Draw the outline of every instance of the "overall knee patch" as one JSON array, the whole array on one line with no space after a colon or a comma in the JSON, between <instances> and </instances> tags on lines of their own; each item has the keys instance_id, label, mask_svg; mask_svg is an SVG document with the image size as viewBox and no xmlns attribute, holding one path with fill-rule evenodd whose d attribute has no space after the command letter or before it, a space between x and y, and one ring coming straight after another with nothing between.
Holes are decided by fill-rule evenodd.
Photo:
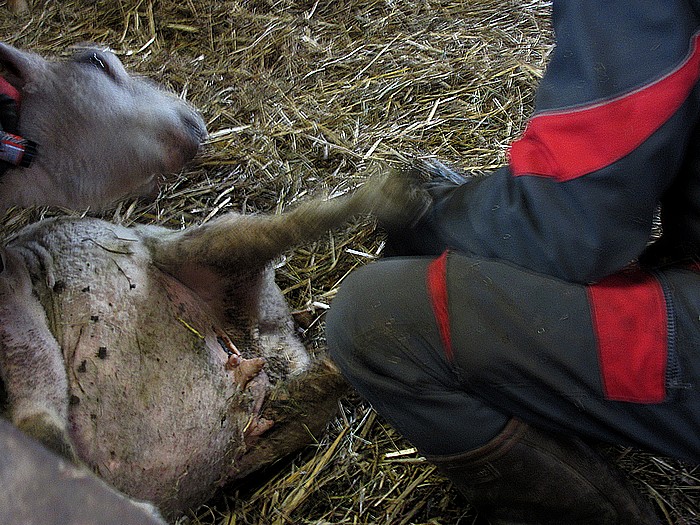
<instances>
[{"instance_id":1,"label":"overall knee patch","mask_svg":"<svg viewBox=\"0 0 700 525\"><path fill-rule=\"evenodd\" d=\"M660 403L666 398L666 371L668 359L668 308L662 285L653 275L639 271L616 274L587 287L594 331L597 341L600 366L605 397L610 400L643 403Z\"/></svg>"}]
</instances>

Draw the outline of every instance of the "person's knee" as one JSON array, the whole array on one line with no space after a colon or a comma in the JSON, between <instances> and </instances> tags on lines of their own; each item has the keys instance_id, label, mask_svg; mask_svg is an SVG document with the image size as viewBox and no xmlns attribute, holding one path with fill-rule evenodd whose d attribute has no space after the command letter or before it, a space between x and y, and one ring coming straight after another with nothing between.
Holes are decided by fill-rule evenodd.
<instances>
[{"instance_id":1,"label":"person's knee","mask_svg":"<svg viewBox=\"0 0 700 525\"><path fill-rule=\"evenodd\" d=\"M376 286L372 284L374 281L372 264L356 270L348 275L343 282L337 295L332 302L326 318L326 336L331 357L337 361L344 361L349 352L353 352L357 346L357 340L363 327L367 327L371 323L372 303Z\"/></svg>"},{"instance_id":2,"label":"person's knee","mask_svg":"<svg viewBox=\"0 0 700 525\"><path fill-rule=\"evenodd\" d=\"M359 381L369 381L369 377L382 377L393 372L387 370L387 363L393 363L399 354L406 351L406 342L417 329L416 312L426 310L418 323L424 322L422 318L430 314L429 309L417 307L413 302L420 302L416 288L424 287L424 271L416 262L393 259L386 259L359 268L347 276L332 303L326 319L326 336L330 355L346 377L357 387Z\"/></svg>"},{"instance_id":3,"label":"person's knee","mask_svg":"<svg viewBox=\"0 0 700 525\"><path fill-rule=\"evenodd\" d=\"M330 356L347 376L380 377L396 375L399 368L410 383L415 374L415 369L423 367L426 362L437 359L439 366L445 366L436 349L441 345L425 283L425 272L430 260L417 258L397 259L379 261L356 270L346 278L328 313L326 328L326 334Z\"/></svg>"}]
</instances>

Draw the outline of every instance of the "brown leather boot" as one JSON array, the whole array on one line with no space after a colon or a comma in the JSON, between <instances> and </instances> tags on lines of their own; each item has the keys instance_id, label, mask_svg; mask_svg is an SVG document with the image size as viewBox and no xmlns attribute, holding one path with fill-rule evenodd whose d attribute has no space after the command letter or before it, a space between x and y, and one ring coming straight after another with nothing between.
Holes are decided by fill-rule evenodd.
<instances>
[{"instance_id":1,"label":"brown leather boot","mask_svg":"<svg viewBox=\"0 0 700 525\"><path fill-rule=\"evenodd\" d=\"M613 467L580 440L566 436L552 436L512 418L500 434L484 446L466 453L452 456L431 456L427 457L456 487L494 525L659 525L659 521L649 503L627 483Z\"/></svg>"}]
</instances>

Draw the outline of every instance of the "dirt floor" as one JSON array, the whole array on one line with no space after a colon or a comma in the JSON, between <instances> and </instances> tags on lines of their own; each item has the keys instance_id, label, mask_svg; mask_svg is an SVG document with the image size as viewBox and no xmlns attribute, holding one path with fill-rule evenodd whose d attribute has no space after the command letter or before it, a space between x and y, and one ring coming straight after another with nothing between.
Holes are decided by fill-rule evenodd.
<instances>
[{"instance_id":1,"label":"dirt floor","mask_svg":"<svg viewBox=\"0 0 700 525\"><path fill-rule=\"evenodd\" d=\"M533 94L552 48L548 2L541 0L426 0L415 2L400 0L277 1L155 0L35 0L31 13L17 16L0 9L0 36L6 43L50 55L68 55L70 46L88 41L111 47L129 68L165 84L201 109L212 135L203 153L190 168L166 180L156 203L124 201L104 216L121 223L156 223L177 227L201 223L229 210L277 212L312 194L340 194L362 181L368 164L377 160L394 163L410 158L438 157L467 172L480 174L503 164L508 143L521 131L531 111ZM474 512L419 454L360 400L351 395L320 442L245 484L225 489L219 498L182 519L182 524L477 524ZM323 351L323 316L345 274L381 255L382 237L371 222L361 221L319 243L290 252L277 268L278 281L301 322L307 342ZM697 467L632 449L611 448L608 453L655 505L665 524L700 524L700 474ZM3 221L5 235L44 216L65 213L55 209L12 210Z\"/></svg>"}]
</instances>

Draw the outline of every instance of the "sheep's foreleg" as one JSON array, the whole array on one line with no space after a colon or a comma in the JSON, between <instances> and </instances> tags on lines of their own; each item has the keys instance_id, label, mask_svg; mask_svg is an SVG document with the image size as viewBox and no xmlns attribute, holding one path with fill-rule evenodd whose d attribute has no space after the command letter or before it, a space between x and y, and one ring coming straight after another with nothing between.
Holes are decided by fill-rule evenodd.
<instances>
[{"instance_id":1,"label":"sheep's foreleg","mask_svg":"<svg viewBox=\"0 0 700 525\"><path fill-rule=\"evenodd\" d=\"M61 349L48 328L44 311L32 292L28 273L10 265L1 273L0 286L0 372L7 394L10 419L16 426L54 451L71 460L75 460L75 455L67 429L68 398L67 377Z\"/></svg>"}]
</instances>

